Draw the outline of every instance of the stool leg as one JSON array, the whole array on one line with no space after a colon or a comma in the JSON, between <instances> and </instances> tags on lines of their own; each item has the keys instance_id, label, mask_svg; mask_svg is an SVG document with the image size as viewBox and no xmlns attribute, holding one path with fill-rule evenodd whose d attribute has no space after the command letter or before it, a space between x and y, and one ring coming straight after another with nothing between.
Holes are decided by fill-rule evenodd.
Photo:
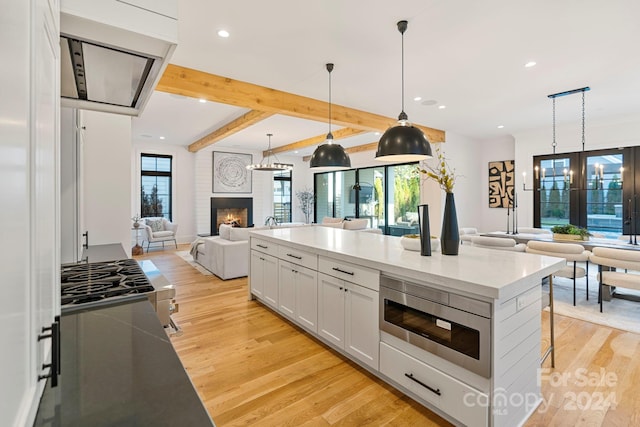
<instances>
[{"instance_id":1,"label":"stool leg","mask_svg":"<svg viewBox=\"0 0 640 427\"><path fill-rule=\"evenodd\" d=\"M589 298L589 262L587 259L586 264L586 299L588 302Z\"/></svg>"},{"instance_id":2,"label":"stool leg","mask_svg":"<svg viewBox=\"0 0 640 427\"><path fill-rule=\"evenodd\" d=\"M551 363L551 367L555 369L555 356L554 333L554 307L553 284L553 279L551 275L549 277L549 286L550 308L550 333Z\"/></svg>"},{"instance_id":3,"label":"stool leg","mask_svg":"<svg viewBox=\"0 0 640 427\"><path fill-rule=\"evenodd\" d=\"M576 261L574 261L573 264L573 304L575 307L576 303Z\"/></svg>"}]
</instances>

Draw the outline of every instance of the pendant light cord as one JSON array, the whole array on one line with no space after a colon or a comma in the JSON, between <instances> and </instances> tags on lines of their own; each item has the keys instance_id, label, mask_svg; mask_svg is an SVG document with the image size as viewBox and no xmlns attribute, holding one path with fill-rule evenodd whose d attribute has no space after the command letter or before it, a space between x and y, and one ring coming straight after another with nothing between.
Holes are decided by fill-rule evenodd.
<instances>
[{"instance_id":1,"label":"pendant light cord","mask_svg":"<svg viewBox=\"0 0 640 427\"><path fill-rule=\"evenodd\" d=\"M399 121L407 121L408 117L404 110L405 103L404 84L404 33L407 28L407 21L399 21L397 24L398 29L401 34L401 90L401 101L402 103L401 108L401 112L398 118Z\"/></svg>"},{"instance_id":2,"label":"pendant light cord","mask_svg":"<svg viewBox=\"0 0 640 427\"><path fill-rule=\"evenodd\" d=\"M329 74L329 94L328 98L329 102L329 132L326 139L328 144L332 144L333 142L332 127L332 104L331 95L332 91L331 84L331 72L333 71L334 65L333 63L327 63L326 68Z\"/></svg>"},{"instance_id":3,"label":"pendant light cord","mask_svg":"<svg viewBox=\"0 0 640 427\"><path fill-rule=\"evenodd\" d=\"M585 147L585 91L582 91L582 150L584 153Z\"/></svg>"}]
</instances>

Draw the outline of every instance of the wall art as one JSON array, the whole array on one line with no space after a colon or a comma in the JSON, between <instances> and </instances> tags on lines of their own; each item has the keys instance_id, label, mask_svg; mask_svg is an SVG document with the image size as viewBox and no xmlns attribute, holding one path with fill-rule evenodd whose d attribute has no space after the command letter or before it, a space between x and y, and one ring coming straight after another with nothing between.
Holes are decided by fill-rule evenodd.
<instances>
[{"instance_id":1,"label":"wall art","mask_svg":"<svg viewBox=\"0 0 640 427\"><path fill-rule=\"evenodd\" d=\"M489 162L489 208L507 208L512 207L514 196L514 160L507 160L505 161L499 161Z\"/></svg>"},{"instance_id":2,"label":"wall art","mask_svg":"<svg viewBox=\"0 0 640 427\"><path fill-rule=\"evenodd\" d=\"M252 154L247 154L223 152L213 151L213 193L252 193L252 172L245 167L252 163Z\"/></svg>"}]
</instances>

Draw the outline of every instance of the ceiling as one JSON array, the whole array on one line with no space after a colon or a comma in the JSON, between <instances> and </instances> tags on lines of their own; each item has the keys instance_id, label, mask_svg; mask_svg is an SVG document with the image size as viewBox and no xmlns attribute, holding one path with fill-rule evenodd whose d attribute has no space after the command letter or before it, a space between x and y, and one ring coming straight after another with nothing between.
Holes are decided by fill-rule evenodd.
<instances>
[{"instance_id":1,"label":"ceiling","mask_svg":"<svg viewBox=\"0 0 640 427\"><path fill-rule=\"evenodd\" d=\"M387 0L330 0L303 2L298 0L246 1L193 0L179 2L179 43L170 63L323 101L328 101L329 76L324 63L336 63L331 75L332 103L396 119L401 109L401 37L395 22L406 18L409 25L404 37L405 75L405 110L411 122L481 140L497 139L529 129L551 126L552 104L546 95L589 86L586 96L586 121L640 112L640 52L635 45L640 38L640 2L632 0L543 0L524 2L509 0L411 0L391 2ZM246 108L198 100L156 90L141 116L132 120L134 141L152 141L187 146L251 110ZM214 147L263 150L268 146L267 133L272 133L273 148L327 133L327 121L314 121L275 114L217 142ZM580 95L557 98L557 123L580 121ZM338 141L345 147L367 144L380 139L372 131ZM285 155L310 155L316 146L312 146ZM219 29L226 29L231 36L223 39L216 34ZM531 68L523 66L532 60L537 64Z\"/></svg>"}]
</instances>

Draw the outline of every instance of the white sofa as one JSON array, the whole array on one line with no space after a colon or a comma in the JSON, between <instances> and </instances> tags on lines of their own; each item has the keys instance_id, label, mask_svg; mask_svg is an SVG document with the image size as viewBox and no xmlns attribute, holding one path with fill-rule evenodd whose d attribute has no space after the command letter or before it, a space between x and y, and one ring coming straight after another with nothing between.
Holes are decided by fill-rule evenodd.
<instances>
[{"instance_id":1,"label":"white sofa","mask_svg":"<svg viewBox=\"0 0 640 427\"><path fill-rule=\"evenodd\" d=\"M220 278L226 280L240 277L244 277L248 275L250 261L249 252L249 232L258 230L274 228L281 228L297 226L303 226L306 224L300 223L286 223L275 226L268 226L249 228L231 227L230 225L222 224L219 229L219 235L215 236L202 238L194 242L194 247L192 253L194 260Z\"/></svg>"},{"instance_id":2,"label":"white sofa","mask_svg":"<svg viewBox=\"0 0 640 427\"><path fill-rule=\"evenodd\" d=\"M364 218L359 218L347 219L328 217L324 217L321 224L317 224L318 226L322 226L334 228L338 228L348 230L354 230L362 232L368 232L373 233L382 234L382 230L375 228L367 228L368 223L368 219Z\"/></svg>"}]
</instances>

